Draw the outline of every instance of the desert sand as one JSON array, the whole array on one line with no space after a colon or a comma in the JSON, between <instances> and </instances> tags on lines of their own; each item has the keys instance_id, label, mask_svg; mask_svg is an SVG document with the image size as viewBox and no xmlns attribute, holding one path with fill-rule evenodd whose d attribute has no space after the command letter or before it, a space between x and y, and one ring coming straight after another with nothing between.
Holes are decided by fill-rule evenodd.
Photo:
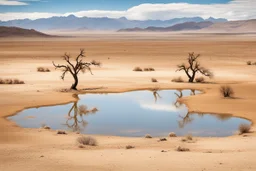
<instances>
[{"instance_id":1,"label":"desert sand","mask_svg":"<svg viewBox=\"0 0 256 171\"><path fill-rule=\"evenodd\" d=\"M256 171L256 134L237 135L221 138L207 138L195 137L193 143L180 142L182 137L170 138L165 142L157 142L158 136L151 139L140 138L91 135L97 139L99 146L79 149L75 139L81 135L70 132L66 135L57 135L55 130L21 128L5 118L25 109L32 107L62 104L77 100L71 96L75 93L122 92L136 90L151 89L157 87L161 89L176 89L191 88L200 90L205 93L198 95L180 99L188 105L190 111L210 113L230 114L256 122L256 81L256 66L247 66L246 61L256 61L256 40L255 35L251 35L187 34L141 34L93 33L85 34L79 36L62 38L22 38L0 39L0 62L1 78L16 78L25 81L25 85L0 85L0 170L10 171L21 170L32 171L80 170L101 171L105 170L118 171L144 170L151 171L184 170L199 171L226 171L230 170L237 171ZM85 49L88 60L95 59L102 62L102 67L93 69L94 76L88 73L80 75L79 91L65 92L59 91L71 87L72 79L69 75L63 82L60 78L61 72L54 69L51 62L62 63L61 57L66 51L75 57L81 47ZM183 72L175 72L177 64L185 62L188 52L202 53L201 63L212 70L215 75L214 79L209 79L207 84L201 84L175 83L171 82L172 78L179 76L186 78ZM225 99L219 95L219 86L228 84L235 90L235 99ZM149 73L132 71L135 66L146 67L154 67L157 71ZM40 73L36 70L39 66L51 68L51 73ZM179 146L190 148L190 152L178 152L174 150ZM125 145L135 145L134 149L126 150ZM159 83L150 82L152 77L158 78ZM87 88L101 88L96 90L80 91Z\"/></svg>"}]
</instances>

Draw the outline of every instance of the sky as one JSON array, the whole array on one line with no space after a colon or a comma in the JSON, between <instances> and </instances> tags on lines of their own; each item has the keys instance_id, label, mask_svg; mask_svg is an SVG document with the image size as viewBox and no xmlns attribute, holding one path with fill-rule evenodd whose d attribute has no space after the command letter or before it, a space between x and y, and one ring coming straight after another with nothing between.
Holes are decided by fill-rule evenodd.
<instances>
[{"instance_id":1,"label":"sky","mask_svg":"<svg viewBox=\"0 0 256 171\"><path fill-rule=\"evenodd\" d=\"M218 18L225 18L229 20L235 20L256 19L256 0L0 0L0 20L4 21L16 19L24 19L26 18L31 19L46 18L54 16L67 16L72 14L78 17L103 17L116 18L125 17L132 20L142 20L155 19L166 20L174 18L191 17L198 17L207 18L211 17Z\"/></svg>"}]
</instances>

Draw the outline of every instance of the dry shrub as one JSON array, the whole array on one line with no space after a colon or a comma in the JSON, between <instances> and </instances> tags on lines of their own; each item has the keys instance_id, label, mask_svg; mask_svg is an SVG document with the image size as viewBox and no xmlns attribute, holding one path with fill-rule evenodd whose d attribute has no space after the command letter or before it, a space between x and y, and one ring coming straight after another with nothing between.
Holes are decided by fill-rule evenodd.
<instances>
[{"instance_id":1,"label":"dry shrub","mask_svg":"<svg viewBox=\"0 0 256 171\"><path fill-rule=\"evenodd\" d=\"M179 152L186 152L190 151L190 149L182 147L179 146L176 150Z\"/></svg>"},{"instance_id":2,"label":"dry shrub","mask_svg":"<svg viewBox=\"0 0 256 171\"><path fill-rule=\"evenodd\" d=\"M198 83L202 83L205 82L205 81L204 77L199 77L194 80Z\"/></svg>"},{"instance_id":3,"label":"dry shrub","mask_svg":"<svg viewBox=\"0 0 256 171\"><path fill-rule=\"evenodd\" d=\"M79 148L85 148L85 146L83 145L78 145Z\"/></svg>"},{"instance_id":4,"label":"dry shrub","mask_svg":"<svg viewBox=\"0 0 256 171\"><path fill-rule=\"evenodd\" d=\"M186 135L186 139L191 141L192 139L193 141L193 136L191 134L187 134L189 135Z\"/></svg>"},{"instance_id":5,"label":"dry shrub","mask_svg":"<svg viewBox=\"0 0 256 171\"><path fill-rule=\"evenodd\" d=\"M62 134L63 135L68 134L66 132L62 130L58 130L57 133L58 134Z\"/></svg>"},{"instance_id":6,"label":"dry shrub","mask_svg":"<svg viewBox=\"0 0 256 171\"><path fill-rule=\"evenodd\" d=\"M77 138L77 142L82 145L97 146L97 142L96 139L92 138L94 137L87 136L89 137L83 136Z\"/></svg>"},{"instance_id":7,"label":"dry shrub","mask_svg":"<svg viewBox=\"0 0 256 171\"><path fill-rule=\"evenodd\" d=\"M155 78L151 78L151 81L155 83L159 81Z\"/></svg>"},{"instance_id":8,"label":"dry shrub","mask_svg":"<svg viewBox=\"0 0 256 171\"><path fill-rule=\"evenodd\" d=\"M25 82L18 79L3 79L5 80L1 79L0 80L0 84L25 84Z\"/></svg>"},{"instance_id":9,"label":"dry shrub","mask_svg":"<svg viewBox=\"0 0 256 171\"><path fill-rule=\"evenodd\" d=\"M180 83L185 81L180 77L175 77L177 78L173 78L172 81L173 82L177 82Z\"/></svg>"},{"instance_id":10,"label":"dry shrub","mask_svg":"<svg viewBox=\"0 0 256 171\"><path fill-rule=\"evenodd\" d=\"M51 71L47 68L42 67L38 67L37 70L39 72L49 72Z\"/></svg>"},{"instance_id":11,"label":"dry shrub","mask_svg":"<svg viewBox=\"0 0 256 171\"><path fill-rule=\"evenodd\" d=\"M167 139L165 138L160 138L159 141L167 141Z\"/></svg>"},{"instance_id":12,"label":"dry shrub","mask_svg":"<svg viewBox=\"0 0 256 171\"><path fill-rule=\"evenodd\" d=\"M147 68L144 68L144 71L155 71L155 69L151 67Z\"/></svg>"},{"instance_id":13,"label":"dry shrub","mask_svg":"<svg viewBox=\"0 0 256 171\"><path fill-rule=\"evenodd\" d=\"M247 65L252 65L252 61L247 61Z\"/></svg>"},{"instance_id":14,"label":"dry shrub","mask_svg":"<svg viewBox=\"0 0 256 171\"><path fill-rule=\"evenodd\" d=\"M252 65L256 65L256 62L255 62L253 63L252 64Z\"/></svg>"},{"instance_id":15,"label":"dry shrub","mask_svg":"<svg viewBox=\"0 0 256 171\"><path fill-rule=\"evenodd\" d=\"M146 133L145 138L149 138L149 139L153 137L149 134L147 134Z\"/></svg>"},{"instance_id":16,"label":"dry shrub","mask_svg":"<svg viewBox=\"0 0 256 171\"><path fill-rule=\"evenodd\" d=\"M172 133L169 133L169 137L177 137L177 136L174 132L170 132Z\"/></svg>"},{"instance_id":17,"label":"dry shrub","mask_svg":"<svg viewBox=\"0 0 256 171\"><path fill-rule=\"evenodd\" d=\"M127 144L126 149L130 149L135 148L135 146L129 145L128 146Z\"/></svg>"},{"instance_id":18,"label":"dry shrub","mask_svg":"<svg viewBox=\"0 0 256 171\"><path fill-rule=\"evenodd\" d=\"M143 71L140 67L136 67L132 70L138 72L142 72Z\"/></svg>"},{"instance_id":19,"label":"dry shrub","mask_svg":"<svg viewBox=\"0 0 256 171\"><path fill-rule=\"evenodd\" d=\"M245 133L249 133L251 128L252 127L248 124L241 124L239 127L239 129L240 135Z\"/></svg>"},{"instance_id":20,"label":"dry shrub","mask_svg":"<svg viewBox=\"0 0 256 171\"><path fill-rule=\"evenodd\" d=\"M223 97L233 97L234 96L234 92L232 88L229 86L221 86L220 88L220 92Z\"/></svg>"},{"instance_id":21,"label":"dry shrub","mask_svg":"<svg viewBox=\"0 0 256 171\"><path fill-rule=\"evenodd\" d=\"M50 130L51 128L50 127L45 125L46 126L41 127L44 129Z\"/></svg>"}]
</instances>

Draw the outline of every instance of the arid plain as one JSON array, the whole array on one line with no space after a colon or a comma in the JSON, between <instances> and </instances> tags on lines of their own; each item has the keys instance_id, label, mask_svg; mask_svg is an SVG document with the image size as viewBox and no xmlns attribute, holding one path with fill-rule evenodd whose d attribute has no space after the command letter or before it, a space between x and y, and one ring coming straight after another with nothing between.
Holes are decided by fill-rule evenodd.
<instances>
[{"instance_id":1,"label":"arid plain","mask_svg":"<svg viewBox=\"0 0 256 171\"><path fill-rule=\"evenodd\" d=\"M38 38L0 38L0 66L1 78L17 78L26 82L22 85L0 85L0 170L10 171L19 170L40 170L45 171L68 170L90 170L94 171L103 170L122 171L140 170L157 171L177 170L206 171L226 171L230 170L237 171L251 171L256 170L256 134L252 133L221 138L208 138L196 137L194 143L187 143L181 142L181 137L170 138L165 142L157 142L158 138L146 139L142 137L136 138L93 135L98 141L99 145L95 147L77 148L76 139L79 135L75 133L69 133L65 135L57 135L55 130L49 130L22 128L5 118L26 108L59 104L64 104L76 100L71 96L78 93L125 92L125 91L151 89L157 87L161 89L194 89L203 90L202 94L181 99L188 106L190 111L205 113L230 114L256 122L256 65L248 66L247 61L256 61L256 34L198 34L142 33L102 33L86 33L72 37ZM72 79L70 75L63 82L60 78L61 72L53 68L52 61L62 64L62 56L66 51L75 57L80 48L84 48L89 61L93 59L101 61L103 65L99 68L93 68L93 76L88 73L80 74L79 91L61 92L60 90L69 88L72 83ZM189 52L193 52L202 54L200 62L214 72L214 79L207 79L208 83L175 83L171 81L174 77L181 76L186 79L184 72L175 72L177 65L185 61ZM235 98L225 99L219 94L220 85L229 85L235 90ZM132 71L135 66L156 68L156 72L136 72ZM36 71L39 66L50 68L51 73L40 73ZM189 148L190 152L179 152L175 150L180 145ZM133 145L137 148L129 150L124 149L126 145ZM151 77L157 78L158 83L151 83ZM96 88L96 90L83 90L89 88ZM253 124L252 131L256 130ZM163 153L162 150L168 151Z\"/></svg>"}]
</instances>

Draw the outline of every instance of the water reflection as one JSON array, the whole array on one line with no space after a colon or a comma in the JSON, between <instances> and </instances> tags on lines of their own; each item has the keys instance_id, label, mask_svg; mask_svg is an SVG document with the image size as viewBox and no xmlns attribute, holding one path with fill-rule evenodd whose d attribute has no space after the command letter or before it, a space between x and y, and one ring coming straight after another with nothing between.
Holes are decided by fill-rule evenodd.
<instances>
[{"instance_id":1,"label":"water reflection","mask_svg":"<svg viewBox=\"0 0 256 171\"><path fill-rule=\"evenodd\" d=\"M90 114L94 114L98 111L97 108L94 108L90 110L89 111L86 105L81 105L78 107L77 103L79 102L74 102L73 106L71 108L68 113L68 117L65 125L69 128L73 130L74 131L81 131L81 130L80 124L83 128L82 129L83 129L87 126L88 122L84 120L83 116L90 115Z\"/></svg>"},{"instance_id":2,"label":"water reflection","mask_svg":"<svg viewBox=\"0 0 256 171\"><path fill-rule=\"evenodd\" d=\"M160 90L156 88L150 91L139 91L123 93L117 93L104 95L98 94L87 94L78 96L74 95L78 102L76 102L65 105L60 105L48 107L44 107L27 109L14 116L7 118L14 121L20 126L30 128L36 128L40 127L42 122L54 129L66 129L76 131L87 134L97 134L123 136L143 136L146 134L150 134L153 136L166 136L170 132L174 132L178 135L184 135L191 133L196 136L225 136L232 135L234 131L236 131L239 124L244 123L251 123L244 119L232 117L231 115L219 115L207 114L189 113L186 105L180 102L180 98L198 94L199 92L195 90ZM29 116L35 117L30 120L26 119ZM92 108L96 106L98 108Z\"/></svg>"}]
</instances>

